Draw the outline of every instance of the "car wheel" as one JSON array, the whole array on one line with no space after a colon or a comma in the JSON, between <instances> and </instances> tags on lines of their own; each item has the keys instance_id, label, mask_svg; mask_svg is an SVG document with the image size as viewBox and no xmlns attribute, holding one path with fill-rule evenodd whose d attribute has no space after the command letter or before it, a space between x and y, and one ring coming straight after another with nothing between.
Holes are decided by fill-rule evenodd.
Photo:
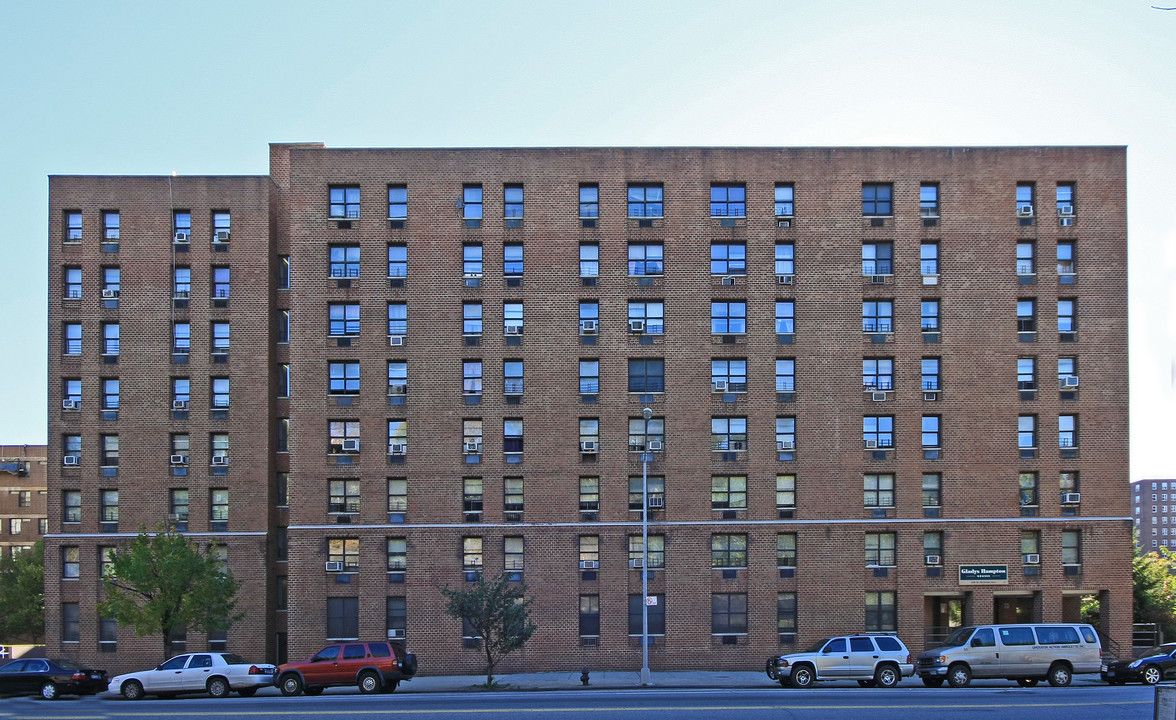
<instances>
[{"instance_id":1,"label":"car wheel","mask_svg":"<svg viewBox=\"0 0 1176 720\"><path fill-rule=\"evenodd\" d=\"M1039 678L1017 678L1017 684L1022 687L1033 687L1037 686L1039 682Z\"/></svg>"},{"instance_id":2,"label":"car wheel","mask_svg":"<svg viewBox=\"0 0 1176 720\"><path fill-rule=\"evenodd\" d=\"M901 676L897 668L889 664L885 664L877 668L874 678L873 683L882 688L891 688L897 686L901 680Z\"/></svg>"},{"instance_id":3,"label":"car wheel","mask_svg":"<svg viewBox=\"0 0 1176 720\"><path fill-rule=\"evenodd\" d=\"M808 665L798 665L791 670L790 682L793 687L804 689L811 687L815 679L813 670Z\"/></svg>"},{"instance_id":4,"label":"car wheel","mask_svg":"<svg viewBox=\"0 0 1176 720\"><path fill-rule=\"evenodd\" d=\"M386 683L383 688L383 693L393 693L398 687L399 681L395 680L391 680Z\"/></svg>"},{"instance_id":5,"label":"car wheel","mask_svg":"<svg viewBox=\"0 0 1176 720\"><path fill-rule=\"evenodd\" d=\"M307 696L318 696L322 694L325 688L321 686L315 686L313 687L307 687L303 690Z\"/></svg>"},{"instance_id":6,"label":"car wheel","mask_svg":"<svg viewBox=\"0 0 1176 720\"><path fill-rule=\"evenodd\" d=\"M953 688L962 688L967 687L970 683L972 675L970 667L963 663L958 663L949 667L947 675L947 681Z\"/></svg>"},{"instance_id":7,"label":"car wheel","mask_svg":"<svg viewBox=\"0 0 1176 720\"><path fill-rule=\"evenodd\" d=\"M121 685L121 693L124 698L128 700L141 700L144 696L144 691L142 686L137 680L128 680Z\"/></svg>"},{"instance_id":8,"label":"car wheel","mask_svg":"<svg viewBox=\"0 0 1176 720\"><path fill-rule=\"evenodd\" d=\"M366 694L374 694L379 692L381 688L381 682L379 676L373 672L365 672L358 677L358 686L361 693Z\"/></svg>"},{"instance_id":9,"label":"car wheel","mask_svg":"<svg viewBox=\"0 0 1176 720\"><path fill-rule=\"evenodd\" d=\"M288 696L296 696L303 692L303 684L300 677L292 672L281 677L279 681L279 686L283 695Z\"/></svg>"},{"instance_id":10,"label":"car wheel","mask_svg":"<svg viewBox=\"0 0 1176 720\"><path fill-rule=\"evenodd\" d=\"M939 688L944 684L945 679L940 677L922 677L921 680L926 687Z\"/></svg>"},{"instance_id":11,"label":"car wheel","mask_svg":"<svg viewBox=\"0 0 1176 720\"><path fill-rule=\"evenodd\" d=\"M237 691L240 697L251 697L255 695L258 689L254 687L248 688L243 688Z\"/></svg>"},{"instance_id":12,"label":"car wheel","mask_svg":"<svg viewBox=\"0 0 1176 720\"><path fill-rule=\"evenodd\" d=\"M52 682L44 682L40 689L40 695L43 700L54 700L59 698L59 688Z\"/></svg>"},{"instance_id":13,"label":"car wheel","mask_svg":"<svg viewBox=\"0 0 1176 720\"><path fill-rule=\"evenodd\" d=\"M207 683L207 692L213 698L226 698L230 693L231 689L228 681L221 677L213 677Z\"/></svg>"},{"instance_id":14,"label":"car wheel","mask_svg":"<svg viewBox=\"0 0 1176 720\"><path fill-rule=\"evenodd\" d=\"M1047 675L1047 679L1050 685L1056 687L1064 687L1070 685L1072 678L1071 671L1068 665L1062 662L1058 662L1050 667Z\"/></svg>"},{"instance_id":15,"label":"car wheel","mask_svg":"<svg viewBox=\"0 0 1176 720\"><path fill-rule=\"evenodd\" d=\"M871 679L858 679L857 684L861 687L866 688L875 686L875 681Z\"/></svg>"},{"instance_id":16,"label":"car wheel","mask_svg":"<svg viewBox=\"0 0 1176 720\"><path fill-rule=\"evenodd\" d=\"M1142 677L1143 684L1154 685L1161 681L1163 674L1158 666L1150 665L1143 670Z\"/></svg>"}]
</instances>

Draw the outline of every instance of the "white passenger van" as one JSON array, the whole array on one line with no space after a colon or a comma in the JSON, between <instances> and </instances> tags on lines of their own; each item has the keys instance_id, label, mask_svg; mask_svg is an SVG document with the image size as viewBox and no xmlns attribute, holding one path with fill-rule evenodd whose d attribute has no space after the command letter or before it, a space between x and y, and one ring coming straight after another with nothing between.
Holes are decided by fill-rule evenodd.
<instances>
[{"instance_id":1,"label":"white passenger van","mask_svg":"<svg viewBox=\"0 0 1176 720\"><path fill-rule=\"evenodd\" d=\"M966 687L973 678L1003 678L1016 681L1020 686L1033 687L1043 678L1054 686L1068 686L1074 674L1100 672L1102 651L1099 637L1092 626L1083 624L1002 624L962 627L952 634L943 644L920 653L916 662L916 671L927 687L939 687L946 681L953 687Z\"/></svg>"}]
</instances>

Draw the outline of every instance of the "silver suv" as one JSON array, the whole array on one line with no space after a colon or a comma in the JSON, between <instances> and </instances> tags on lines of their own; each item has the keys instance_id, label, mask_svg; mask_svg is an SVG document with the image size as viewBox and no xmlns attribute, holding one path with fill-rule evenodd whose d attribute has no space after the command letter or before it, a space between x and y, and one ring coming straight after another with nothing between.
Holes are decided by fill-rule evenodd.
<instances>
[{"instance_id":1,"label":"silver suv","mask_svg":"<svg viewBox=\"0 0 1176 720\"><path fill-rule=\"evenodd\" d=\"M837 680L857 680L862 687L894 687L904 678L915 674L911 655L904 643L894 635L878 634L863 634L820 639L805 651L769 658L765 666L768 677L779 682L784 687L808 688L816 681Z\"/></svg>"}]
</instances>

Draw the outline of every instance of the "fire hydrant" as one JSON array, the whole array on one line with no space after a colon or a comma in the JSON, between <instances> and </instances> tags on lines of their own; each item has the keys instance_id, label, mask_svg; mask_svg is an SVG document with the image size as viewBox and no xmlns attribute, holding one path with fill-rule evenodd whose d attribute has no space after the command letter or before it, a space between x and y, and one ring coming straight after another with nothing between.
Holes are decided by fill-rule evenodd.
<instances>
[{"instance_id":1,"label":"fire hydrant","mask_svg":"<svg viewBox=\"0 0 1176 720\"><path fill-rule=\"evenodd\" d=\"M581 683L585 686L589 686L589 670L587 666L584 666L580 678Z\"/></svg>"}]
</instances>

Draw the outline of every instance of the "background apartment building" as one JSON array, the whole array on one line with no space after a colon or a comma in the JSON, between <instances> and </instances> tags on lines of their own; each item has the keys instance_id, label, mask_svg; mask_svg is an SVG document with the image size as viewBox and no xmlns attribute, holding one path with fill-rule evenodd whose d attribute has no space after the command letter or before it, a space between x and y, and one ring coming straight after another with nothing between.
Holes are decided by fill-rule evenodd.
<instances>
[{"instance_id":1,"label":"background apartment building","mask_svg":"<svg viewBox=\"0 0 1176 720\"><path fill-rule=\"evenodd\" d=\"M1158 552L1160 548L1176 548L1176 480L1132 480L1130 487L1132 498L1132 511L1136 537L1136 545L1144 552Z\"/></svg>"},{"instance_id":2,"label":"background apartment building","mask_svg":"<svg viewBox=\"0 0 1176 720\"><path fill-rule=\"evenodd\" d=\"M648 573L652 669L694 667L700 650L715 668L757 668L765 655L833 632L895 630L916 650L962 622L1077 620L1082 596L1096 596L1106 637L1125 643L1131 621L1127 430L1125 149L1121 148L762 148L331 150L317 144L273 145L268 178L50 178L50 535L46 574L50 648L85 658L110 650L107 666L157 661L158 644L94 616L103 553L139 528L169 522L214 544L240 580L247 618L222 637L187 636L188 647L223 646L252 657L306 657L328 638L403 637L433 673L477 672L477 639L444 614L439 588L504 571L530 587L540 631L502 670L639 668L643 571ZM649 566L642 570L642 500L650 507Z\"/></svg>"}]
</instances>

